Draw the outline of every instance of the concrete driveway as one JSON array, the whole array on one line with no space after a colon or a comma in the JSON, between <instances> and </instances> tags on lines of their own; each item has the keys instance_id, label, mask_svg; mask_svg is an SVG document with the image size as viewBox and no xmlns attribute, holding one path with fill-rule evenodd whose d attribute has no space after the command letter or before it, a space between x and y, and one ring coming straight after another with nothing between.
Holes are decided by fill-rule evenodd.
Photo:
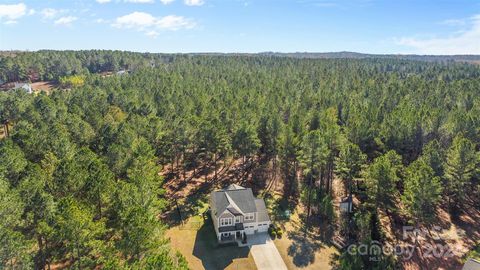
<instances>
[{"instance_id":1,"label":"concrete driveway","mask_svg":"<svg viewBox=\"0 0 480 270\"><path fill-rule=\"evenodd\" d=\"M248 239L247 242L250 248L250 251L252 255L256 265L259 270L288 270L275 245L268 234L269 233L257 233L253 235L248 235Z\"/></svg>"}]
</instances>

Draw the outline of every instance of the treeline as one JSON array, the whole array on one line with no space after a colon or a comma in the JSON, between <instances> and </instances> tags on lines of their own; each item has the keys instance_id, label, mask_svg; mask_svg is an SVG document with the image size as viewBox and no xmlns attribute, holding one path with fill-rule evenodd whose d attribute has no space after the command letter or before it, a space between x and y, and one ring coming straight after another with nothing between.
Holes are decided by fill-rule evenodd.
<instances>
[{"instance_id":1,"label":"treeline","mask_svg":"<svg viewBox=\"0 0 480 270\"><path fill-rule=\"evenodd\" d=\"M58 81L62 76L77 75L85 75L91 73L109 72L123 70L133 70L146 67L154 67L173 60L175 55L154 54L146 53L137 53L121 51L100 50L78 51L54 51L46 50L36 52L22 52L0 53L0 79L4 82L27 81Z\"/></svg>"},{"instance_id":2,"label":"treeline","mask_svg":"<svg viewBox=\"0 0 480 270\"><path fill-rule=\"evenodd\" d=\"M123 70L135 70L150 67L163 67L179 59L184 59L208 57L219 58L247 58L268 59L274 59L287 56L305 58L341 58L353 60L360 58L368 58L373 62L380 61L384 64L375 66L383 71L390 72L394 71L399 72L404 76L408 76L412 73L424 72L425 63L421 63L415 67L411 64L404 65L407 60L446 61L475 61L479 58L475 56L417 56L413 55L403 56L395 56L369 55L350 53L303 54L287 54L263 53L258 55L252 54L210 54L171 54L149 53L139 53L123 51L97 50L79 51L63 51L43 50L36 52L15 51L11 52L0 52L0 79L3 83L21 81L58 81L61 77L73 75L86 75L91 73L112 72ZM454 65L454 63L442 63L444 64L429 67L432 76L437 76L437 70L448 68L463 69L462 76L479 76L478 68L465 65ZM400 69L397 65L403 65Z\"/></svg>"},{"instance_id":3,"label":"treeline","mask_svg":"<svg viewBox=\"0 0 480 270\"><path fill-rule=\"evenodd\" d=\"M480 60L480 55L426 55L404 54L368 54L344 51L342 52L312 53L308 52L284 53L271 52L267 52L261 53L263 55L278 56L299 58L322 59L333 59L337 58L354 59L389 59L412 60L418 61L439 62L453 62L474 63L478 63Z\"/></svg>"},{"instance_id":4,"label":"treeline","mask_svg":"<svg viewBox=\"0 0 480 270\"><path fill-rule=\"evenodd\" d=\"M12 123L11 135L0 142L1 199L3 222L0 227L0 254L3 265L34 265L38 268L64 260L79 268L93 267L171 269L187 267L181 256L171 254L162 235L162 224L157 218L167 203L162 186L163 180L157 175L162 166L187 171L205 166L217 173L230 158L241 159L246 169L258 160L271 165L273 171L280 173L287 198L293 201L303 200L307 207L306 227L313 218L325 220L333 219L332 182L335 175L343 180L347 194L355 194L362 198L362 206L353 218L353 226L349 230L353 238L360 242L383 241L381 229L378 225L378 209L389 213L400 212L414 222L427 223L433 219L431 209L447 200L453 213L460 213L463 207L478 207L479 199L478 151L480 142L480 70L477 65L430 63L388 59L350 60L346 59L326 60L280 58L261 56L202 56L176 55L158 67L145 66L126 76L103 77L86 73L85 85L48 95L28 95L21 92L0 93L0 121ZM346 254L340 258L342 267L386 268L393 263L390 257L376 262ZM46 53L58 54L61 59L77 54L94 59L98 51L79 52L39 52L37 58ZM126 53L137 61L151 61L142 54ZM253 185L262 186L261 179L254 179Z\"/></svg>"}]
</instances>

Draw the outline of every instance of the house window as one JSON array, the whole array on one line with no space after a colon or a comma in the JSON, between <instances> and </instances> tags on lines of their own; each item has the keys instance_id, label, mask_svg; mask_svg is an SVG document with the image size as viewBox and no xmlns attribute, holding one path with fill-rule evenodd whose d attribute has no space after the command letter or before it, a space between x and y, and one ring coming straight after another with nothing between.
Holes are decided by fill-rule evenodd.
<instances>
[{"instance_id":1,"label":"house window","mask_svg":"<svg viewBox=\"0 0 480 270\"><path fill-rule=\"evenodd\" d=\"M235 219L235 223L240 223L241 221L240 216L236 216Z\"/></svg>"},{"instance_id":2,"label":"house window","mask_svg":"<svg viewBox=\"0 0 480 270\"><path fill-rule=\"evenodd\" d=\"M254 220L254 213L247 213L245 216L245 220Z\"/></svg>"},{"instance_id":3,"label":"house window","mask_svg":"<svg viewBox=\"0 0 480 270\"><path fill-rule=\"evenodd\" d=\"M220 221L221 226L226 226L233 225L233 219L231 218L222 218Z\"/></svg>"}]
</instances>

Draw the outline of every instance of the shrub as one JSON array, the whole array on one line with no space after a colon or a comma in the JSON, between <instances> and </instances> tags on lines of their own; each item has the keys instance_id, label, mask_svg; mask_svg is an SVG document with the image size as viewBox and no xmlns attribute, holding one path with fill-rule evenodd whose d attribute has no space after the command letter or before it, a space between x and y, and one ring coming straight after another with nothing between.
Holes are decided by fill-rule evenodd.
<instances>
[{"instance_id":1,"label":"shrub","mask_svg":"<svg viewBox=\"0 0 480 270\"><path fill-rule=\"evenodd\" d=\"M270 234L270 236L274 239L275 239L277 234L276 233L273 229Z\"/></svg>"},{"instance_id":2,"label":"shrub","mask_svg":"<svg viewBox=\"0 0 480 270\"><path fill-rule=\"evenodd\" d=\"M70 75L72 76L68 76L60 77L59 81L60 83L63 87L79 87L84 85L85 81L85 76L81 75Z\"/></svg>"},{"instance_id":3,"label":"shrub","mask_svg":"<svg viewBox=\"0 0 480 270\"><path fill-rule=\"evenodd\" d=\"M282 238L283 233L282 229L278 228L280 229L277 229L276 233L278 238Z\"/></svg>"}]
</instances>

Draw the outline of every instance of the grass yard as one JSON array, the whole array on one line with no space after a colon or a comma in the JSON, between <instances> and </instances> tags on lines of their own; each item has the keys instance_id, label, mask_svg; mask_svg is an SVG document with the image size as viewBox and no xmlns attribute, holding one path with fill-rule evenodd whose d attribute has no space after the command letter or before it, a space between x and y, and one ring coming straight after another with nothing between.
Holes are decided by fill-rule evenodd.
<instances>
[{"instance_id":1,"label":"grass yard","mask_svg":"<svg viewBox=\"0 0 480 270\"><path fill-rule=\"evenodd\" d=\"M335 259L334 257L339 254L338 250L334 247L327 244L321 240L311 232L304 236L303 230L299 216L296 210L288 221L281 221L277 222L277 226L280 226L284 232L282 238L276 238L274 242L288 269L324 270L333 269Z\"/></svg>"},{"instance_id":2,"label":"grass yard","mask_svg":"<svg viewBox=\"0 0 480 270\"><path fill-rule=\"evenodd\" d=\"M334 268L331 266L333 255L338 253L335 247L325 245L320 242L310 239L307 235L307 240L303 240L303 232L288 232L280 239L275 239L274 242L288 269L300 269L298 268L309 270L326 270Z\"/></svg>"},{"instance_id":3,"label":"grass yard","mask_svg":"<svg viewBox=\"0 0 480 270\"><path fill-rule=\"evenodd\" d=\"M53 89L58 86L56 84L50 81L40 81L38 82L32 83L31 86L34 92L39 92L43 91L47 93L48 94L50 94Z\"/></svg>"},{"instance_id":4,"label":"grass yard","mask_svg":"<svg viewBox=\"0 0 480 270\"><path fill-rule=\"evenodd\" d=\"M332 269L335 263L336 257L339 253L337 249L321 240L321 236L311 230L304 238L303 222L299 216L303 211L302 205L296 205L293 210L289 219L287 220L281 217L282 213L287 209L291 209L284 200L280 191L282 187L277 188L276 190L270 190L270 196L265 200L272 220L276 220L275 224L283 230L283 236L274 240L276 246L288 269L324 270Z\"/></svg>"},{"instance_id":5,"label":"grass yard","mask_svg":"<svg viewBox=\"0 0 480 270\"><path fill-rule=\"evenodd\" d=\"M218 270L222 269L239 270L253 270L257 269L248 247L239 248L236 244L229 246L218 246L218 242L216 238L211 220L206 220L204 223L202 218L198 216L194 216L189 218L185 225L179 225L172 227L167 230L166 235L171 241L172 248L182 253L186 258L191 269L195 269Z\"/></svg>"}]
</instances>

